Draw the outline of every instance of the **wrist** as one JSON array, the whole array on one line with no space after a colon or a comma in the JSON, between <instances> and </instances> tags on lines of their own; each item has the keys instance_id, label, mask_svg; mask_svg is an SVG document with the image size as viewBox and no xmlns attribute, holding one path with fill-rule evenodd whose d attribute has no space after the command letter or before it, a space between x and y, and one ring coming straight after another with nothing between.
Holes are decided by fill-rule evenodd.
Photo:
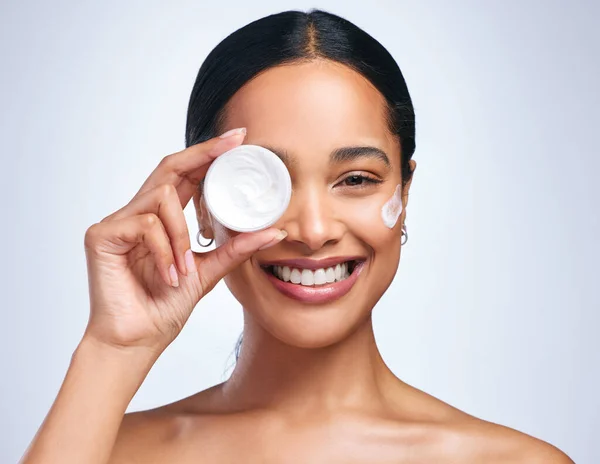
<instances>
[{"instance_id":1,"label":"wrist","mask_svg":"<svg viewBox=\"0 0 600 464\"><path fill-rule=\"evenodd\" d=\"M94 363L98 362L109 365L115 366L126 366L131 373L137 372L145 377L148 372L161 354L160 350L156 349L154 350L147 347L133 347L120 346L105 342L86 332L80 341L72 356L72 363L77 359L83 359Z\"/></svg>"},{"instance_id":2,"label":"wrist","mask_svg":"<svg viewBox=\"0 0 600 464\"><path fill-rule=\"evenodd\" d=\"M156 344L143 343L141 342L134 344L124 344L107 340L103 337L98 335L94 329L88 326L85 330L82 338L80 342L87 345L93 346L102 352L109 353L113 353L117 356L132 357L141 357L158 358L164 349Z\"/></svg>"}]
</instances>

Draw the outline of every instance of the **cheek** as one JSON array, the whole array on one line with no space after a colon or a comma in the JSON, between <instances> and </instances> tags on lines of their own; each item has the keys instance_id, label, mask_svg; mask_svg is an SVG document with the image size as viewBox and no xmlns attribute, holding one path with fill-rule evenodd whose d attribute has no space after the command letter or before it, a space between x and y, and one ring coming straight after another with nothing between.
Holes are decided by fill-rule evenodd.
<instances>
[{"instance_id":1,"label":"cheek","mask_svg":"<svg viewBox=\"0 0 600 464\"><path fill-rule=\"evenodd\" d=\"M401 227L389 228L384 222L382 215L382 208L390 198L390 191L381 196L366 198L362 201L355 201L351 213L346 212L344 219L350 235L370 248L370 260L366 283L368 289L363 296L364 300L361 308L372 308L391 283L398 269L401 250Z\"/></svg>"},{"instance_id":2,"label":"cheek","mask_svg":"<svg viewBox=\"0 0 600 464\"><path fill-rule=\"evenodd\" d=\"M398 184L392 197L382 206L381 211L381 216L382 220L386 227L393 229L397 222L403 210L401 194L402 194L402 189L400 184Z\"/></svg>"},{"instance_id":3,"label":"cheek","mask_svg":"<svg viewBox=\"0 0 600 464\"><path fill-rule=\"evenodd\" d=\"M376 199L371 197L360 201L353 201L351 206L343 210L344 215L343 219L345 223L355 236L367 244L376 251L391 251L394 243L399 242L401 231L399 227L389 227L389 223L390 215L388 214L389 204L389 194ZM394 215L394 224L398 217ZM387 221L383 219L387 216Z\"/></svg>"}]
</instances>

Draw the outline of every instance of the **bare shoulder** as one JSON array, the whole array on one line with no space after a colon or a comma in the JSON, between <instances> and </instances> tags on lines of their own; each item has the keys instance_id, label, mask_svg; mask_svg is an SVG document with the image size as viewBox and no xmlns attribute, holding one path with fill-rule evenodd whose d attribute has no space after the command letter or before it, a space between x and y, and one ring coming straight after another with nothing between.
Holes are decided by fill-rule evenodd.
<instances>
[{"instance_id":1,"label":"bare shoulder","mask_svg":"<svg viewBox=\"0 0 600 464\"><path fill-rule=\"evenodd\" d=\"M180 433L185 424L181 417L165 413L165 411L159 408L154 410L142 411L125 414L119 430L111 456L110 464L151 463L165 462L159 456L164 456Z\"/></svg>"},{"instance_id":2,"label":"bare shoulder","mask_svg":"<svg viewBox=\"0 0 600 464\"><path fill-rule=\"evenodd\" d=\"M459 454L479 462L485 462L501 464L505 463L550 464L574 464L573 460L561 450L547 442L509 427L471 417L469 420L457 423L451 426Z\"/></svg>"},{"instance_id":3,"label":"bare shoulder","mask_svg":"<svg viewBox=\"0 0 600 464\"><path fill-rule=\"evenodd\" d=\"M423 455L427 455L437 462L442 462L446 459L463 462L484 462L492 464L517 463L539 464L572 464L574 461L562 451L553 445L540 439L506 426L481 419L467 413L417 388L403 384L402 397L409 400L400 407L402 411L418 424L430 424L423 429L425 438L422 442L428 450L423 450Z\"/></svg>"},{"instance_id":4,"label":"bare shoulder","mask_svg":"<svg viewBox=\"0 0 600 464\"><path fill-rule=\"evenodd\" d=\"M126 413L120 426L109 464L130 464L134 463L155 464L167 462L185 462L182 455L181 438L185 436L199 424L197 410L192 410L192 404L196 406L209 403L211 394L217 386L215 386L189 397L155 408L141 411Z\"/></svg>"}]
</instances>

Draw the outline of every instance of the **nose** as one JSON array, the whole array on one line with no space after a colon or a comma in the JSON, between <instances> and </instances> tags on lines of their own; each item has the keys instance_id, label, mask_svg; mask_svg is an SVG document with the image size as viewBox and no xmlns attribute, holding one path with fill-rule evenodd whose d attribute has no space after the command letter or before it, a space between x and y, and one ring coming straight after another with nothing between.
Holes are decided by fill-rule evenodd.
<instances>
[{"instance_id":1,"label":"nose","mask_svg":"<svg viewBox=\"0 0 600 464\"><path fill-rule=\"evenodd\" d=\"M287 209L282 218L283 222L282 227L289 233L285 241L300 244L306 252L316 251L328 245L338 243L345 233L345 226L335 213L335 206L332 200L326 192L314 187L294 191Z\"/></svg>"}]
</instances>

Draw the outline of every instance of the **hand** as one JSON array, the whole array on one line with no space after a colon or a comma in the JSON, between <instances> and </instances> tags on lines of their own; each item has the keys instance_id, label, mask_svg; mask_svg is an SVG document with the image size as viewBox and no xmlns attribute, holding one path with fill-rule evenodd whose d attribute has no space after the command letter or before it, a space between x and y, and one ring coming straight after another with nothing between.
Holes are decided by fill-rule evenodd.
<instances>
[{"instance_id":1,"label":"hand","mask_svg":"<svg viewBox=\"0 0 600 464\"><path fill-rule=\"evenodd\" d=\"M240 234L209 253L195 253L190 250L189 234L183 210L192 197L213 159L241 143L245 136L245 130L240 129L164 157L130 202L125 206L87 229L84 240L87 263L90 300L90 316L85 335L103 343L120 347L143 347L160 354L179 334L199 300L216 285L221 278L259 249L276 243L285 237L285 232L272 228L257 232Z\"/></svg>"}]
</instances>

